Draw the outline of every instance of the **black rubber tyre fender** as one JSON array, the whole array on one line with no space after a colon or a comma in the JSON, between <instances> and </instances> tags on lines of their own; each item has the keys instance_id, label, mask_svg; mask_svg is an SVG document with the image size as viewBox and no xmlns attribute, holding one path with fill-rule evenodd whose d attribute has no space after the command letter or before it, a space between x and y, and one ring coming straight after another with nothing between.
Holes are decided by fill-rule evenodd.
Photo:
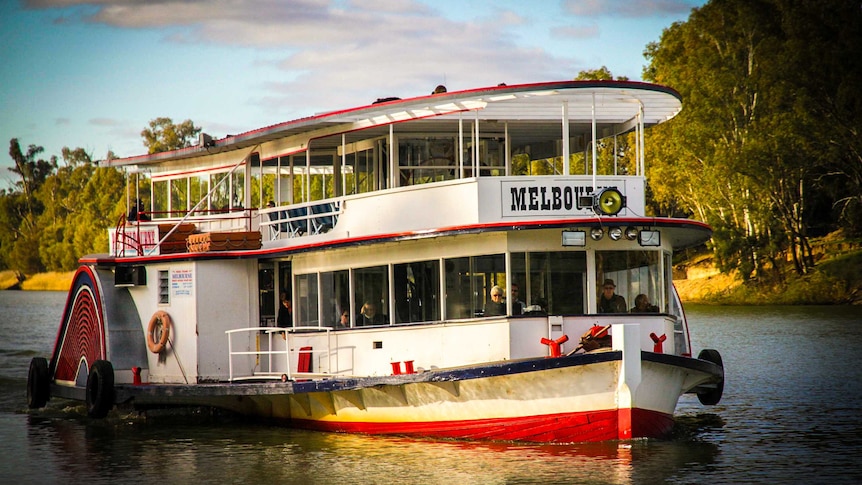
<instances>
[{"instance_id":1,"label":"black rubber tyre fender","mask_svg":"<svg viewBox=\"0 0 862 485\"><path fill-rule=\"evenodd\" d=\"M32 409L41 408L45 406L50 397L50 375L48 361L42 357L34 357L30 362L27 385L27 400L28 408Z\"/></svg>"},{"instance_id":2,"label":"black rubber tyre fender","mask_svg":"<svg viewBox=\"0 0 862 485\"><path fill-rule=\"evenodd\" d=\"M717 383L715 388L708 389L697 393L698 400L704 405L715 405L719 403L723 394L724 384L724 378L722 377L721 381ZM724 368L722 359L720 354L717 350L711 349L702 349L698 356L698 359L707 361L716 364L722 368Z\"/></svg>"},{"instance_id":3,"label":"black rubber tyre fender","mask_svg":"<svg viewBox=\"0 0 862 485\"><path fill-rule=\"evenodd\" d=\"M111 363L104 360L97 360L92 365L87 379L86 393L87 415L92 418L104 418L113 407L114 403L114 371Z\"/></svg>"}]
</instances>

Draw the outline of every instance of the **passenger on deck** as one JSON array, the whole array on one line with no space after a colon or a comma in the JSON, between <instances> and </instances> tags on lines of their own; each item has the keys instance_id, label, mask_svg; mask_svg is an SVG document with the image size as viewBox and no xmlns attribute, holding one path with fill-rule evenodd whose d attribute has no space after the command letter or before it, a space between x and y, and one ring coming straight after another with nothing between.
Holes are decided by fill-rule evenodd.
<instances>
[{"instance_id":1,"label":"passenger on deck","mask_svg":"<svg viewBox=\"0 0 862 485\"><path fill-rule=\"evenodd\" d=\"M510 286L510 290L512 301L512 315L519 315L523 314L525 306L526 306L524 302L519 299L519 285L516 283L512 283Z\"/></svg>"},{"instance_id":2,"label":"passenger on deck","mask_svg":"<svg viewBox=\"0 0 862 485\"><path fill-rule=\"evenodd\" d=\"M288 297L286 292L282 292L280 296L280 300L281 304L279 308L277 319L277 326L282 328L291 327L292 325L292 308L291 301Z\"/></svg>"},{"instance_id":3,"label":"passenger on deck","mask_svg":"<svg viewBox=\"0 0 862 485\"><path fill-rule=\"evenodd\" d=\"M361 309L360 314L357 319L356 324L358 326L383 325L387 323L386 316L382 314L377 313L377 307L375 303L369 301L364 303Z\"/></svg>"},{"instance_id":4,"label":"passenger on deck","mask_svg":"<svg viewBox=\"0 0 862 485\"><path fill-rule=\"evenodd\" d=\"M506 307L503 301L503 289L496 285L491 288L490 294L491 300L486 307L484 314L486 316L497 316L506 315Z\"/></svg>"},{"instance_id":5,"label":"passenger on deck","mask_svg":"<svg viewBox=\"0 0 862 485\"><path fill-rule=\"evenodd\" d=\"M625 299L620 295L615 294L615 282L611 279L605 279L603 285L602 296L601 294L599 305L599 313L626 313L627 305Z\"/></svg>"},{"instance_id":6,"label":"passenger on deck","mask_svg":"<svg viewBox=\"0 0 862 485\"><path fill-rule=\"evenodd\" d=\"M140 199L136 199L134 204L129 213L127 217L127 221L149 221L150 217L145 213L143 212L145 208L141 200Z\"/></svg>"},{"instance_id":7,"label":"passenger on deck","mask_svg":"<svg viewBox=\"0 0 862 485\"><path fill-rule=\"evenodd\" d=\"M644 294L638 294L635 299L635 306L631 309L631 313L639 313L658 312L659 310L657 306L650 304L648 297Z\"/></svg>"}]
</instances>

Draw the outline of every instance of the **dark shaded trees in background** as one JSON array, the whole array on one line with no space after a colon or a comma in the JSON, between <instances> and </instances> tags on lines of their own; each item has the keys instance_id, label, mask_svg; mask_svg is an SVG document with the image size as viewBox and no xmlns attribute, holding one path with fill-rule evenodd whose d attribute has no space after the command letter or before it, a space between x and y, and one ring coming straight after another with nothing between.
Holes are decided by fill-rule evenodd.
<instances>
[{"instance_id":1,"label":"dark shaded trees in background","mask_svg":"<svg viewBox=\"0 0 862 485\"><path fill-rule=\"evenodd\" d=\"M648 173L656 210L664 213L682 210L715 226L714 249L721 269L738 269L744 278L759 275L767 262L775 262L786 249L798 273L806 273L814 263L808 238L844 226L850 235L862 233L859 211L861 187L859 133L862 124L858 85L861 73L858 49L862 44L862 11L858 3L837 1L716 0L694 10L688 20L665 29L659 42L648 45L645 54L649 62L643 78L678 89L685 105L679 117L648 132L650 143Z\"/></svg>"}]
</instances>

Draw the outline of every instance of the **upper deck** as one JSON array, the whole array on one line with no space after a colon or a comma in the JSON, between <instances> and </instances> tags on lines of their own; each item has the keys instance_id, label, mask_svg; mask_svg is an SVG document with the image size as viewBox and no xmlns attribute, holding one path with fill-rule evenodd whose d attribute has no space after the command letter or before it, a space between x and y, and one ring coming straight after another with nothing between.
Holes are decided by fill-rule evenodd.
<instances>
[{"instance_id":1,"label":"upper deck","mask_svg":"<svg viewBox=\"0 0 862 485\"><path fill-rule=\"evenodd\" d=\"M600 189L615 188L622 197L610 204L615 220L645 217L644 129L672 118L682 109L679 95L669 88L644 83L611 81L568 81L485 88L379 102L368 106L322 114L215 140L203 134L198 145L186 149L109 161L138 175L137 191L131 198L143 198L145 210L163 229L160 233L154 223L136 227L136 241L150 247L146 252L158 252L170 240L166 228L181 222L194 224L194 231L260 233L263 249L284 248L335 239L380 237L411 232L500 227L529 224L601 223L595 207ZM129 255L128 248L112 243L112 254ZM691 238L680 237L675 246L692 244Z\"/></svg>"}]
</instances>

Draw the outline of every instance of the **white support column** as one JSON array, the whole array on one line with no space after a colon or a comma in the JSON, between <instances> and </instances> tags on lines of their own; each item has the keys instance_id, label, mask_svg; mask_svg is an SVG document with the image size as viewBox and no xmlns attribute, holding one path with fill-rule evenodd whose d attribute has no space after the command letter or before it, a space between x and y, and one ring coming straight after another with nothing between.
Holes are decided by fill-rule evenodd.
<instances>
[{"instance_id":1,"label":"white support column","mask_svg":"<svg viewBox=\"0 0 862 485\"><path fill-rule=\"evenodd\" d=\"M511 143L509 137L508 124L507 120L504 124L504 139L505 175L510 176L512 172L511 169Z\"/></svg>"},{"instance_id":2,"label":"white support column","mask_svg":"<svg viewBox=\"0 0 862 485\"><path fill-rule=\"evenodd\" d=\"M635 398L642 380L640 334L640 324L613 324L611 330L613 351L622 351L622 362L616 390L618 402L618 439L632 439L632 418L631 414Z\"/></svg>"},{"instance_id":3,"label":"white support column","mask_svg":"<svg viewBox=\"0 0 862 485\"><path fill-rule=\"evenodd\" d=\"M594 249L588 249L586 256L586 291L587 295L585 312L589 314L594 314L598 313L598 299L597 284L596 255Z\"/></svg>"},{"instance_id":4,"label":"white support column","mask_svg":"<svg viewBox=\"0 0 862 485\"><path fill-rule=\"evenodd\" d=\"M464 178L464 149L463 140L464 136L463 129L463 120L462 113L459 112L458 127L459 127L458 144L458 155L459 175L459 179Z\"/></svg>"},{"instance_id":5,"label":"white support column","mask_svg":"<svg viewBox=\"0 0 862 485\"><path fill-rule=\"evenodd\" d=\"M597 134L596 115L596 107L595 92L592 95L591 117L592 133L592 181L593 191L595 192L596 185L597 161L597 155L596 150L597 146L596 141Z\"/></svg>"},{"instance_id":6,"label":"white support column","mask_svg":"<svg viewBox=\"0 0 862 485\"><path fill-rule=\"evenodd\" d=\"M310 142L306 152L306 164L305 187L305 191L303 199L304 202L311 202L311 195L310 191L311 187L311 169L310 171L311 164L311 157Z\"/></svg>"},{"instance_id":7,"label":"white support column","mask_svg":"<svg viewBox=\"0 0 862 485\"><path fill-rule=\"evenodd\" d=\"M473 177L479 177L479 137L479 111L475 109L474 137L473 138Z\"/></svg>"},{"instance_id":8,"label":"white support column","mask_svg":"<svg viewBox=\"0 0 862 485\"><path fill-rule=\"evenodd\" d=\"M644 155L645 145L645 132L643 110L643 106L642 103L639 107L638 118L638 123L640 130L638 138L639 144L639 175L645 176L645 159Z\"/></svg>"},{"instance_id":9,"label":"white support column","mask_svg":"<svg viewBox=\"0 0 862 485\"><path fill-rule=\"evenodd\" d=\"M438 289L440 297L439 302L439 310L440 320L445 322L449 317L446 313L446 284L445 261L442 257L438 261L439 271L438 269L439 277L439 284Z\"/></svg>"},{"instance_id":10,"label":"white support column","mask_svg":"<svg viewBox=\"0 0 862 485\"><path fill-rule=\"evenodd\" d=\"M358 309L356 308L355 295L354 268L350 268L348 271L348 279L349 309L349 326L354 328L355 324L355 317L357 314Z\"/></svg>"},{"instance_id":11,"label":"white support column","mask_svg":"<svg viewBox=\"0 0 862 485\"><path fill-rule=\"evenodd\" d=\"M344 178L342 174L343 168L346 163L346 135L342 134L341 146L342 152L341 158L336 155L333 177L334 177L334 197L339 197L343 196L345 192L344 187Z\"/></svg>"},{"instance_id":12,"label":"white support column","mask_svg":"<svg viewBox=\"0 0 862 485\"><path fill-rule=\"evenodd\" d=\"M563 100L562 107L562 137L563 159L563 175L566 176L570 175L569 158L570 160L569 118L568 102Z\"/></svg>"},{"instance_id":13,"label":"white support column","mask_svg":"<svg viewBox=\"0 0 862 485\"><path fill-rule=\"evenodd\" d=\"M389 181L386 187L391 188L399 186L399 178L396 173L395 158L394 124L389 124L389 148L388 152L389 158L388 163L389 167L388 174Z\"/></svg>"}]
</instances>

